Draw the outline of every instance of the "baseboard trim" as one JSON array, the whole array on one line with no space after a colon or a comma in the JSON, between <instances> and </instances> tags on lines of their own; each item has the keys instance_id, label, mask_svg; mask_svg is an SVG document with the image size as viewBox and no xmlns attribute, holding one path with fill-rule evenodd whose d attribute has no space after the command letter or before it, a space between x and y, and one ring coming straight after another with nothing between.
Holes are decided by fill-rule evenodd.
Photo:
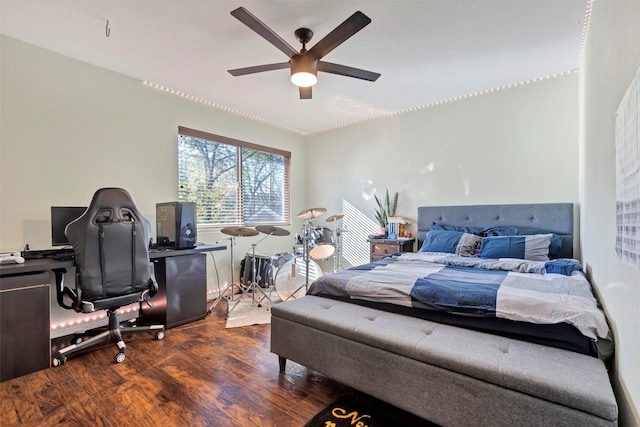
<instances>
[{"instance_id":1,"label":"baseboard trim","mask_svg":"<svg viewBox=\"0 0 640 427\"><path fill-rule=\"evenodd\" d=\"M618 420L618 427L631 427L640 426L640 415L638 411L640 408L636 407L632 398L622 378L618 374L614 376L613 386L615 395L618 402L619 413Z\"/></svg>"}]
</instances>

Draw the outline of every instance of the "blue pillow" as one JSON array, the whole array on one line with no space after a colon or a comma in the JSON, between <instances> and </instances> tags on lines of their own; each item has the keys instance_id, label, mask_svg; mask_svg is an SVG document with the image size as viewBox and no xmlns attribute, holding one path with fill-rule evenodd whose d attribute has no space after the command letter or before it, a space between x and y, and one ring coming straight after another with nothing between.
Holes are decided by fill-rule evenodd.
<instances>
[{"instance_id":1,"label":"blue pillow","mask_svg":"<svg viewBox=\"0 0 640 427\"><path fill-rule=\"evenodd\" d=\"M582 271L582 267L579 261L572 259L556 259L545 263L545 271L548 273L563 274L561 275L571 276L574 271Z\"/></svg>"},{"instance_id":2,"label":"blue pillow","mask_svg":"<svg viewBox=\"0 0 640 427\"><path fill-rule=\"evenodd\" d=\"M424 243L418 252L436 252L453 253L459 256L474 256L477 252L477 246L482 237L472 234L459 231L441 230L432 230L427 233Z\"/></svg>"},{"instance_id":3,"label":"blue pillow","mask_svg":"<svg viewBox=\"0 0 640 427\"><path fill-rule=\"evenodd\" d=\"M520 236L499 236L485 237L481 239L479 257L488 258L515 258L534 261L549 261L549 250L552 234L536 234L538 235Z\"/></svg>"},{"instance_id":4,"label":"blue pillow","mask_svg":"<svg viewBox=\"0 0 640 427\"><path fill-rule=\"evenodd\" d=\"M562 244L562 237L559 235L548 231L526 227L508 226L499 226L495 225L493 226L483 228L479 234L486 237L497 236L535 235L546 234L552 234L549 249L549 258L558 258Z\"/></svg>"},{"instance_id":5,"label":"blue pillow","mask_svg":"<svg viewBox=\"0 0 640 427\"><path fill-rule=\"evenodd\" d=\"M499 226L495 225L493 226L486 227L482 229L481 234L486 237L499 236L514 236L518 234L518 228L513 226Z\"/></svg>"},{"instance_id":6,"label":"blue pillow","mask_svg":"<svg viewBox=\"0 0 640 427\"><path fill-rule=\"evenodd\" d=\"M549 258L557 258L560 254L562 243L562 236L548 231L532 229L533 228L518 227L517 235L530 235L547 234L551 234L551 238L549 248Z\"/></svg>"},{"instance_id":7,"label":"blue pillow","mask_svg":"<svg viewBox=\"0 0 640 427\"><path fill-rule=\"evenodd\" d=\"M430 230L441 230L456 231L473 234L481 235L484 228L480 227L458 226L442 224L437 224L434 222L431 226Z\"/></svg>"}]
</instances>

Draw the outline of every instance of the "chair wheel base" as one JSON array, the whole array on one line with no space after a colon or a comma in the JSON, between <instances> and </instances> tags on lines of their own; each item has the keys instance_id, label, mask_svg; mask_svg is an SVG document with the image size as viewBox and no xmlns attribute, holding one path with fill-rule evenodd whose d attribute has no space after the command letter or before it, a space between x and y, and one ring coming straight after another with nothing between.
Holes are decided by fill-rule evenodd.
<instances>
[{"instance_id":1,"label":"chair wheel base","mask_svg":"<svg viewBox=\"0 0 640 427\"><path fill-rule=\"evenodd\" d=\"M126 354L123 352L118 352L114 357L114 359L116 363L120 363L124 362L126 358Z\"/></svg>"},{"instance_id":2,"label":"chair wheel base","mask_svg":"<svg viewBox=\"0 0 640 427\"><path fill-rule=\"evenodd\" d=\"M54 358L52 362L53 367L58 367L63 365L67 360L66 356L60 355Z\"/></svg>"},{"instance_id":3,"label":"chair wheel base","mask_svg":"<svg viewBox=\"0 0 640 427\"><path fill-rule=\"evenodd\" d=\"M154 339L157 340L162 340L165 336L165 335L164 331L159 331L155 334Z\"/></svg>"}]
</instances>

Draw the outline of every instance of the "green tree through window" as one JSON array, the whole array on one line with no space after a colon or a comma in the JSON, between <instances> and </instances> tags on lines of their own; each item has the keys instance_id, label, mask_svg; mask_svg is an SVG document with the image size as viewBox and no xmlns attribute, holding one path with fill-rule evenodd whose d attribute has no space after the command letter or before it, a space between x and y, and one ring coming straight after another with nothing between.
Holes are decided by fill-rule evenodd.
<instances>
[{"instance_id":1,"label":"green tree through window","mask_svg":"<svg viewBox=\"0 0 640 427\"><path fill-rule=\"evenodd\" d=\"M290 220L289 209L289 152L261 146L217 135L180 127L178 143L179 201L196 202L198 227L238 225L275 224L288 225Z\"/></svg>"}]
</instances>

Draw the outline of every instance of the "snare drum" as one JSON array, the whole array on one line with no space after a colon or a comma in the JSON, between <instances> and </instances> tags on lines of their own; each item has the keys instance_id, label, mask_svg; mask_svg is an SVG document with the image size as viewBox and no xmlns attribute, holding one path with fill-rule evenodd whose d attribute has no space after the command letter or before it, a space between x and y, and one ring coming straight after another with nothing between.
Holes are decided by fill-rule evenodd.
<instances>
[{"instance_id":1,"label":"snare drum","mask_svg":"<svg viewBox=\"0 0 640 427\"><path fill-rule=\"evenodd\" d=\"M287 261L279 267L275 276L275 291L282 301L299 298L306 294L305 284L306 282L306 263L303 257L295 257ZM314 260L309 260L309 285L323 274L319 265Z\"/></svg>"},{"instance_id":2,"label":"snare drum","mask_svg":"<svg viewBox=\"0 0 640 427\"><path fill-rule=\"evenodd\" d=\"M333 235L330 229L325 227L317 227L310 229L309 256L315 260L325 260L329 258L334 254L335 250Z\"/></svg>"},{"instance_id":3,"label":"snare drum","mask_svg":"<svg viewBox=\"0 0 640 427\"><path fill-rule=\"evenodd\" d=\"M275 270L273 264L275 258L269 255L256 254L255 257L256 264L255 275L255 281L259 287L266 288L273 286L274 280L274 274ZM252 281L252 276L253 272L252 265L252 253L247 253L244 260L241 261L240 273L241 283L245 285L250 285Z\"/></svg>"}]
</instances>

